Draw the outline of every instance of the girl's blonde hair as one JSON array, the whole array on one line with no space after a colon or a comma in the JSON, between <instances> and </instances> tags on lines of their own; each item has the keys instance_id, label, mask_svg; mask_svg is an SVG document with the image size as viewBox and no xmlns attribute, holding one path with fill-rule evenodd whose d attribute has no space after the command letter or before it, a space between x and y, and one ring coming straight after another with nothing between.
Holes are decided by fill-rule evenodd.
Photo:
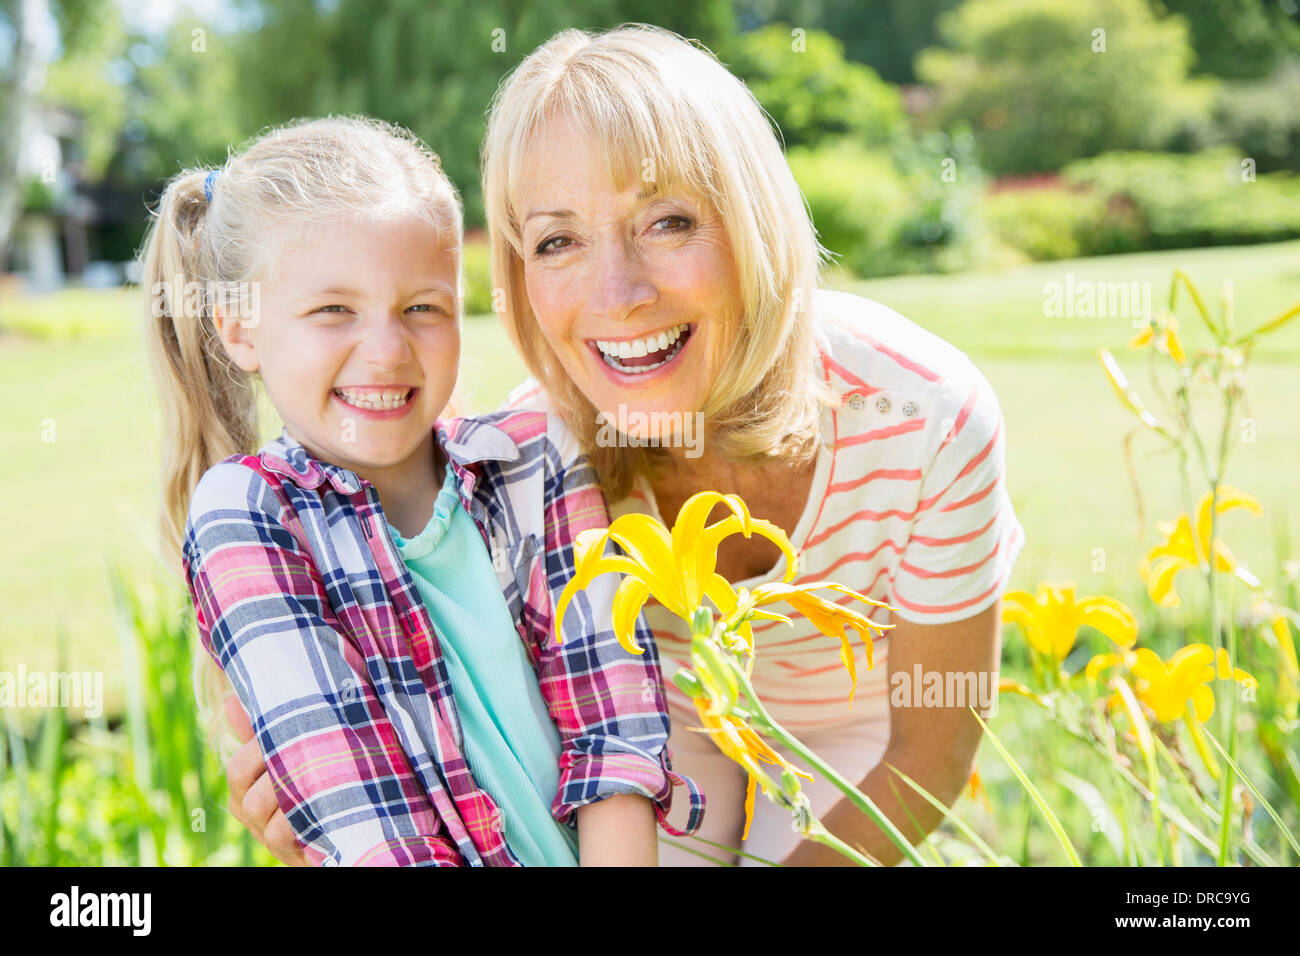
<instances>
[{"instance_id":1,"label":"girl's blonde hair","mask_svg":"<svg viewBox=\"0 0 1300 956\"><path fill-rule=\"evenodd\" d=\"M637 23L598 34L565 29L528 56L500 86L491 107L483 160L484 199L491 242L494 283L504 291L504 323L531 370L591 456L609 499L625 497L636 473L649 467L653 450L597 445L598 411L571 380L543 336L526 296L518 193L536 137L546 120L564 116L589 136L606 161L615 187L621 190L650 170L661 187L686 186L703 195L718 210L729 237L741 288L744 319L734 334L733 353L719 370L702 407L712 451L737 460L776 456L805 461L816 453L821 406L832 401L816 363L817 351L809 308L822 254L806 205L766 114L748 89L707 50L668 31Z\"/></svg>"},{"instance_id":2,"label":"girl's blonde hair","mask_svg":"<svg viewBox=\"0 0 1300 956\"><path fill-rule=\"evenodd\" d=\"M157 205L141 255L141 284L147 298L145 341L150 370L160 392L162 420L162 533L164 558L178 570L190 498L204 472L231 454L254 454L261 444L255 376L234 365L225 352L212 317L218 306L229 320L249 314L251 293L274 268L277 252L326 224L341 221L379 221L418 217L434 226L457 257L459 281L463 292L463 267L459 261L463 226L460 200L436 156L408 131L369 117L332 117L295 121L266 132L231 154L221 170L187 169L166 185ZM220 700L230 685L208 654L196 642L193 678L200 711L214 739L229 731ZM226 759L235 740L213 739Z\"/></svg>"}]
</instances>

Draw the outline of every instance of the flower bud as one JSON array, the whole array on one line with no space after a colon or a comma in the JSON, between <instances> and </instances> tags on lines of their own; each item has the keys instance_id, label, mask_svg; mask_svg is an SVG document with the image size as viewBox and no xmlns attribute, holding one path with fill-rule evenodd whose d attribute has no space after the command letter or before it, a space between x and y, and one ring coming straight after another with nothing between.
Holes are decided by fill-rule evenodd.
<instances>
[{"instance_id":1,"label":"flower bud","mask_svg":"<svg viewBox=\"0 0 1300 956\"><path fill-rule=\"evenodd\" d=\"M701 696L705 693L703 685L697 676L687 668L681 668L673 675L673 682L682 692L693 699Z\"/></svg>"}]
</instances>

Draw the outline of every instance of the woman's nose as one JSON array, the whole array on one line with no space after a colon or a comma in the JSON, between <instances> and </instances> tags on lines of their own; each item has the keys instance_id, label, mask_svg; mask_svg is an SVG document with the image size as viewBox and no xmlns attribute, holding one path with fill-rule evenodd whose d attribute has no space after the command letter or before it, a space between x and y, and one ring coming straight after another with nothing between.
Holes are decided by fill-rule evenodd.
<instances>
[{"instance_id":1,"label":"woman's nose","mask_svg":"<svg viewBox=\"0 0 1300 956\"><path fill-rule=\"evenodd\" d=\"M595 297L594 310L599 317L621 322L637 308L653 302L657 297L657 291L642 257L630 242L615 240L606 243L600 251L593 291Z\"/></svg>"},{"instance_id":2,"label":"woman's nose","mask_svg":"<svg viewBox=\"0 0 1300 956\"><path fill-rule=\"evenodd\" d=\"M407 363L413 355L409 345L407 330L400 313L389 313L375 318L363 326L363 335L358 351L359 357L368 364L383 370L394 370Z\"/></svg>"}]
</instances>

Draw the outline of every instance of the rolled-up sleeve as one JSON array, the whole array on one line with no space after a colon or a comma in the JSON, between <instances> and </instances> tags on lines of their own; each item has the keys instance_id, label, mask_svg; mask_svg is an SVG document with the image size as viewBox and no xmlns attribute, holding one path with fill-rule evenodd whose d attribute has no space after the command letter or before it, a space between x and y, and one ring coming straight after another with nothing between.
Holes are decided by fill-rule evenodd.
<instances>
[{"instance_id":1,"label":"rolled-up sleeve","mask_svg":"<svg viewBox=\"0 0 1300 956\"><path fill-rule=\"evenodd\" d=\"M605 503L587 458L563 451L568 443L561 439L549 466L546 494L546 589L550 599L548 612L538 615L538 670L540 687L562 738L559 785L551 810L557 820L569 823L577 808L615 794L639 794L652 800L660 826L676 836L695 832L703 819L704 798L693 781L673 771L667 743L670 729L659 657L650 631L639 618L635 635L643 654L632 655L617 641L612 624L613 598L619 584L619 575L599 575L587 589L575 595L565 612L562 644L551 638L551 611L574 572L574 544L580 532L609 525ZM686 786L692 806L685 828L679 831L666 822L676 786Z\"/></svg>"},{"instance_id":2,"label":"rolled-up sleeve","mask_svg":"<svg viewBox=\"0 0 1300 956\"><path fill-rule=\"evenodd\" d=\"M281 522L277 496L261 474L236 462L225 462L206 472L193 496L183 549L184 569L202 644L228 677L248 715L274 785L276 798L310 861L318 865L456 865L463 862L405 753L401 736L376 693L364 654L339 630L318 568Z\"/></svg>"}]
</instances>

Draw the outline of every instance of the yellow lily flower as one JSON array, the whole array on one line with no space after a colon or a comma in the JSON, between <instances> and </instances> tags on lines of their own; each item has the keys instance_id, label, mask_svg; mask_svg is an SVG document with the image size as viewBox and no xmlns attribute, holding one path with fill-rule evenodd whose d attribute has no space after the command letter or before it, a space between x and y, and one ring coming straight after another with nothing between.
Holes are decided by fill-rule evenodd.
<instances>
[{"instance_id":1,"label":"yellow lily flower","mask_svg":"<svg viewBox=\"0 0 1300 956\"><path fill-rule=\"evenodd\" d=\"M1130 341L1130 347L1137 348L1150 344L1159 351L1169 355L1180 366L1186 366L1186 354L1177 336L1178 324L1176 318L1169 313L1159 318L1152 319L1141 332Z\"/></svg>"},{"instance_id":2,"label":"yellow lily flower","mask_svg":"<svg viewBox=\"0 0 1300 956\"><path fill-rule=\"evenodd\" d=\"M1198 502L1197 517L1194 530L1187 514L1179 515L1175 523L1158 522L1157 527L1165 536L1165 541L1148 553L1139 566L1139 573L1153 601L1159 606L1178 607L1181 601L1174 588L1174 578L1183 570L1201 568L1211 555L1210 534L1212 494L1206 492ZM1216 512L1221 513L1237 508L1244 508L1258 516L1263 512L1258 500L1248 494L1230 486L1220 486ZM1216 539L1213 545L1214 570L1235 574L1250 586L1258 586L1259 582L1247 569L1237 563L1220 540Z\"/></svg>"},{"instance_id":3,"label":"yellow lily flower","mask_svg":"<svg viewBox=\"0 0 1300 956\"><path fill-rule=\"evenodd\" d=\"M896 624L881 625L859 613L834 603L812 592L824 589L852 595L856 600L893 611L891 605L867 597L851 589L833 582L814 582L797 586L781 583L758 586L753 593L754 603L760 605L785 600L802 614L824 635L840 638L841 644L841 660L849 674L851 681L849 700L851 705L856 689L856 668L852 646L845 629L852 628L863 641L869 669L874 666L873 639Z\"/></svg>"},{"instance_id":4,"label":"yellow lily flower","mask_svg":"<svg viewBox=\"0 0 1300 956\"><path fill-rule=\"evenodd\" d=\"M649 515L634 513L617 517L606 530L591 529L580 534L575 544L575 573L562 592L555 613L556 641L563 641L561 625L568 604L577 591L586 588L597 575L614 571L627 575L616 592L613 609L614 630L621 644L632 654L644 653L634 640L635 623L647 599L652 596L673 613L688 621L706 595L725 615L736 608L739 599L730 583L715 571L717 545L730 534L759 534L776 544L787 557L786 582L797 573L797 558L785 532L769 522L752 517L740 496L701 491L682 505L671 532ZM712 524L704 524L715 504L724 503L732 513ZM626 555L604 555L606 543L612 541L622 548Z\"/></svg>"},{"instance_id":5,"label":"yellow lily flower","mask_svg":"<svg viewBox=\"0 0 1300 956\"><path fill-rule=\"evenodd\" d=\"M1215 678L1235 680L1247 687L1256 686L1255 678L1244 670L1230 667L1226 652L1221 649L1217 655L1208 645L1198 643L1182 647L1166 661L1150 649L1142 648L1121 655L1105 654L1094 657L1085 670L1091 681L1104 669L1120 664L1125 664L1135 677L1134 690L1139 700L1150 708L1158 722L1172 722L1183 718L1190 703L1196 719L1203 723L1213 714L1215 703L1213 692L1209 685Z\"/></svg>"},{"instance_id":6,"label":"yellow lily flower","mask_svg":"<svg viewBox=\"0 0 1300 956\"><path fill-rule=\"evenodd\" d=\"M814 779L812 775L795 767L773 749L750 727L741 719L733 715L718 716L712 713L704 695L693 699L703 725L702 731L708 733L715 744L725 755L743 767L748 773L745 807L746 821L742 839L747 838L752 818L757 784L762 781L765 794L769 792L768 777L759 765L760 762L778 767L782 772L789 771L810 781Z\"/></svg>"},{"instance_id":7,"label":"yellow lily flower","mask_svg":"<svg viewBox=\"0 0 1300 956\"><path fill-rule=\"evenodd\" d=\"M1064 660L1074 645L1079 627L1086 625L1100 631L1122 648L1130 648L1136 642L1138 627L1134 613L1123 604L1107 596L1092 596L1076 599L1074 582L1059 586L1041 581L1036 596L1022 590L1014 590L1004 593L1002 618L1004 623L1018 623L1023 627L1027 640L1034 649L1058 661Z\"/></svg>"}]
</instances>

